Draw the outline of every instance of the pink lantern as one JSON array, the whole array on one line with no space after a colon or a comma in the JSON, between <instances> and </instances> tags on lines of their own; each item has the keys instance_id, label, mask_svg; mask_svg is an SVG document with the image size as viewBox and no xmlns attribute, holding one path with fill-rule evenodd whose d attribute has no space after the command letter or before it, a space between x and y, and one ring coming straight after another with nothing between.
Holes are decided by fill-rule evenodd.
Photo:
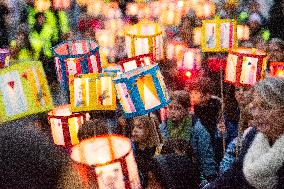
<instances>
[{"instance_id":1,"label":"pink lantern","mask_svg":"<svg viewBox=\"0 0 284 189\"><path fill-rule=\"evenodd\" d=\"M141 187L137 166L134 157L131 146L131 142L128 138L118 135L105 135L85 140L81 142L77 145L72 148L71 158L75 161L74 166L75 169L79 174L84 187L85 188L112 189L116 188L123 189L140 189Z\"/></svg>"},{"instance_id":2,"label":"pink lantern","mask_svg":"<svg viewBox=\"0 0 284 189\"><path fill-rule=\"evenodd\" d=\"M148 65L155 64L155 63L151 55L149 54L143 54L145 55L141 55L126 59L123 60L118 63L122 68L124 72L126 72L137 68L140 67Z\"/></svg>"}]
</instances>

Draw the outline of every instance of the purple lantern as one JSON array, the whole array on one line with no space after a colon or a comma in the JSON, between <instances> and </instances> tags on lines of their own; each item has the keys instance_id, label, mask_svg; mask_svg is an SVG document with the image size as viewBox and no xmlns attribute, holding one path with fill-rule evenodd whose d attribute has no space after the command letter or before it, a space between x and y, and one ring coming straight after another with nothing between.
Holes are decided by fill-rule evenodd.
<instances>
[{"instance_id":1,"label":"purple lantern","mask_svg":"<svg viewBox=\"0 0 284 189\"><path fill-rule=\"evenodd\" d=\"M10 53L8 49L0 49L0 69L6 67L10 65Z\"/></svg>"}]
</instances>

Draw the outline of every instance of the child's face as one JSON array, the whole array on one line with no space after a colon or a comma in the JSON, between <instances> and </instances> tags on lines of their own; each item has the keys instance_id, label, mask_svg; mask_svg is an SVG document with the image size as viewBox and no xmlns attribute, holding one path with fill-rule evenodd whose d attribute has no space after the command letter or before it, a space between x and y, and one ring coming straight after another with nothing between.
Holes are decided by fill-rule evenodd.
<instances>
[{"instance_id":1,"label":"child's face","mask_svg":"<svg viewBox=\"0 0 284 189\"><path fill-rule=\"evenodd\" d=\"M133 124L132 137L135 142L144 142L146 139L147 141L148 131L144 125L143 123L142 123L138 120L134 119Z\"/></svg>"},{"instance_id":2,"label":"child's face","mask_svg":"<svg viewBox=\"0 0 284 189\"><path fill-rule=\"evenodd\" d=\"M178 121L183 119L186 115L188 110L184 109L182 105L175 101L173 101L169 104L168 109L168 118L173 121Z\"/></svg>"}]
</instances>

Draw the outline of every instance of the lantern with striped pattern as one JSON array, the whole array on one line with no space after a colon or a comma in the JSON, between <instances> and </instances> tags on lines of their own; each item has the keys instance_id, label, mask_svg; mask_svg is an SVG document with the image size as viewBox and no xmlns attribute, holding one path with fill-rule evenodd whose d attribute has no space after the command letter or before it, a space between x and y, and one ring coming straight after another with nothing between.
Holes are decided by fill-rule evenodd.
<instances>
[{"instance_id":1,"label":"lantern with striped pattern","mask_svg":"<svg viewBox=\"0 0 284 189\"><path fill-rule=\"evenodd\" d=\"M155 63L151 55L149 54L144 54L146 55L141 55L126 59L119 62L117 63L122 66L121 67L124 73L125 72L138 68L139 67L140 67L148 65L155 64Z\"/></svg>"}]
</instances>

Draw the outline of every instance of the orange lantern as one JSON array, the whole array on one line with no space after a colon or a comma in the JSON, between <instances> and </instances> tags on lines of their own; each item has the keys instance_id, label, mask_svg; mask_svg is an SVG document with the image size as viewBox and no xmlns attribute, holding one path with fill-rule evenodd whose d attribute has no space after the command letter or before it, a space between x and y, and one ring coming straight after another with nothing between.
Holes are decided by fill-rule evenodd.
<instances>
[{"instance_id":1,"label":"orange lantern","mask_svg":"<svg viewBox=\"0 0 284 189\"><path fill-rule=\"evenodd\" d=\"M270 74L271 76L280 77L284 78L284 62L270 62L269 69L270 67Z\"/></svg>"},{"instance_id":2,"label":"orange lantern","mask_svg":"<svg viewBox=\"0 0 284 189\"><path fill-rule=\"evenodd\" d=\"M128 138L118 135L104 135L85 140L81 142L77 145L72 148L71 158L75 161L74 166L75 169L79 174L84 187L85 188L112 189L114 188L125 189L130 189L141 188L141 186L137 167L131 146L131 142Z\"/></svg>"},{"instance_id":3,"label":"orange lantern","mask_svg":"<svg viewBox=\"0 0 284 189\"><path fill-rule=\"evenodd\" d=\"M216 7L214 3L209 1L208 1L201 3L196 6L195 10L196 16L200 19L205 19L211 17L215 15Z\"/></svg>"},{"instance_id":4,"label":"orange lantern","mask_svg":"<svg viewBox=\"0 0 284 189\"><path fill-rule=\"evenodd\" d=\"M225 81L233 84L239 86L249 86L253 85L258 81L264 78L265 74L266 63L267 55L265 51L255 49L245 48L234 48L236 49L231 49L229 50L229 54L227 58L227 63L225 73Z\"/></svg>"},{"instance_id":5,"label":"orange lantern","mask_svg":"<svg viewBox=\"0 0 284 189\"><path fill-rule=\"evenodd\" d=\"M53 139L55 144L67 147L70 147L79 143L77 136L78 130L79 132L79 128L83 123L84 119L83 118L83 114L77 113L73 113L72 114L70 105L64 105L56 108L48 113L48 120L51 126L51 130Z\"/></svg>"},{"instance_id":6,"label":"orange lantern","mask_svg":"<svg viewBox=\"0 0 284 189\"><path fill-rule=\"evenodd\" d=\"M178 61L182 59L183 57L184 50L187 48L187 44L185 42L181 41L170 41L167 46L167 59L172 60L176 60Z\"/></svg>"},{"instance_id":7,"label":"orange lantern","mask_svg":"<svg viewBox=\"0 0 284 189\"><path fill-rule=\"evenodd\" d=\"M54 9L58 9L61 10L70 8L71 4L70 0L53 0L53 7Z\"/></svg>"},{"instance_id":8,"label":"orange lantern","mask_svg":"<svg viewBox=\"0 0 284 189\"><path fill-rule=\"evenodd\" d=\"M80 6L84 6L90 4L91 2L91 0L76 0L76 1Z\"/></svg>"},{"instance_id":9,"label":"orange lantern","mask_svg":"<svg viewBox=\"0 0 284 189\"><path fill-rule=\"evenodd\" d=\"M250 32L249 27L246 25L237 25L237 34L238 40L244 41L245 40L249 40Z\"/></svg>"},{"instance_id":10,"label":"orange lantern","mask_svg":"<svg viewBox=\"0 0 284 189\"><path fill-rule=\"evenodd\" d=\"M201 45L202 37L202 27L196 27L198 28L194 28L193 33L193 44L196 46L200 46Z\"/></svg>"},{"instance_id":11,"label":"orange lantern","mask_svg":"<svg viewBox=\"0 0 284 189\"><path fill-rule=\"evenodd\" d=\"M102 14L104 3L103 1L97 0L96 1L92 1L88 4L87 9L87 14L93 16L97 16L101 14Z\"/></svg>"},{"instance_id":12,"label":"orange lantern","mask_svg":"<svg viewBox=\"0 0 284 189\"><path fill-rule=\"evenodd\" d=\"M50 8L51 4L50 0L35 0L34 3L34 5L36 12L44 12Z\"/></svg>"}]
</instances>

